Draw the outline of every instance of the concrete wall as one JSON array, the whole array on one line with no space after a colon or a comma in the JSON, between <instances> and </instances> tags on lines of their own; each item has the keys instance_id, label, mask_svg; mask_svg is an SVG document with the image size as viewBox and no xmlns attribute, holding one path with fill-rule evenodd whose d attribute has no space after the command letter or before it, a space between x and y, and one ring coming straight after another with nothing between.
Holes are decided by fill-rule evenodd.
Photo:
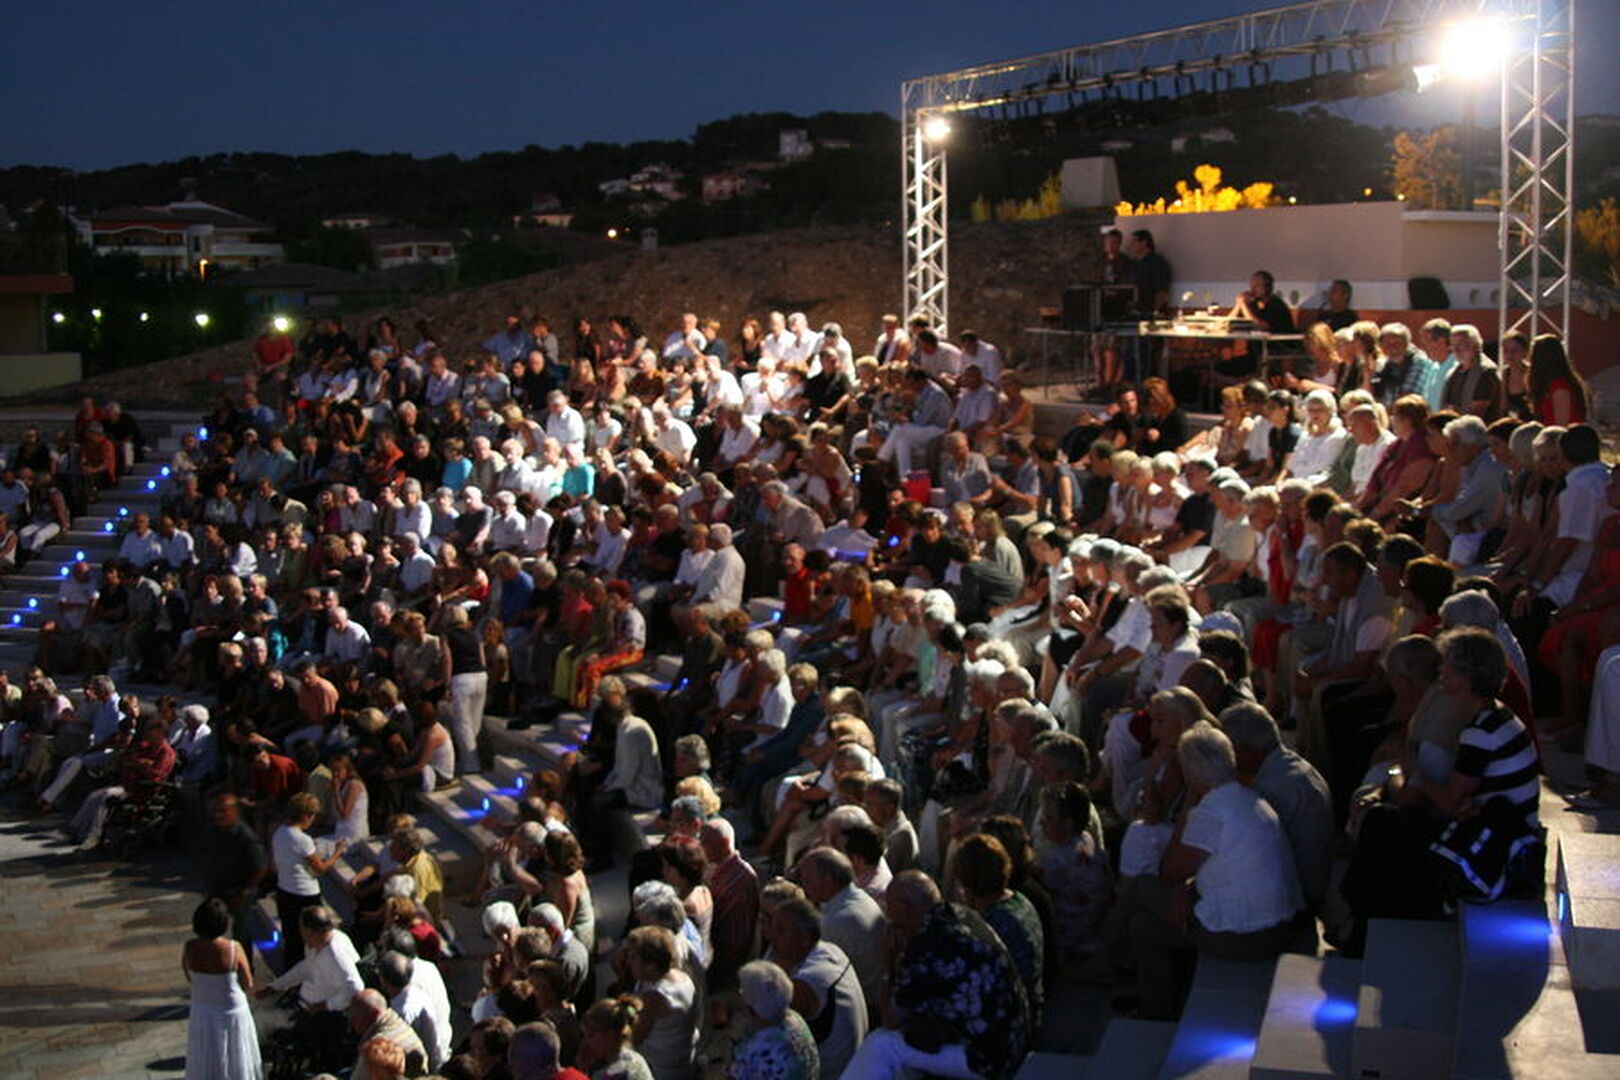
<instances>
[{"instance_id":1,"label":"concrete wall","mask_svg":"<svg viewBox=\"0 0 1620 1080\"><path fill-rule=\"evenodd\" d=\"M45 347L44 316L42 310L43 297L31 294L0 294L0 355L18 353L36 353Z\"/></svg>"},{"instance_id":2,"label":"concrete wall","mask_svg":"<svg viewBox=\"0 0 1620 1080\"><path fill-rule=\"evenodd\" d=\"M1121 230L1148 228L1174 270L1173 303L1189 290L1195 295L1188 305L1229 304L1254 269L1267 269L1276 277L1278 292L1294 305L1317 306L1328 283L1338 277L1353 282L1357 307L1400 308L1407 306L1407 281L1414 277L1436 277L1445 283L1454 306L1487 307L1496 303L1497 253L1497 219L1495 214L1475 212L1407 212L1400 201L1309 206L1288 206L1215 213L1130 216L1116 219Z\"/></svg>"},{"instance_id":3,"label":"concrete wall","mask_svg":"<svg viewBox=\"0 0 1620 1080\"><path fill-rule=\"evenodd\" d=\"M81 356L77 353L34 353L28 354L0 355L0 398L58 386L77 381L82 377Z\"/></svg>"}]
</instances>

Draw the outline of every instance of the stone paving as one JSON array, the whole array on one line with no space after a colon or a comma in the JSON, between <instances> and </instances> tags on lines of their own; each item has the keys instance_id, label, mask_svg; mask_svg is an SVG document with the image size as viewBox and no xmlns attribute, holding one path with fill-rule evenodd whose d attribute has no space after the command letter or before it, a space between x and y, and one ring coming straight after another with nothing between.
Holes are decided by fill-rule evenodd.
<instances>
[{"instance_id":1,"label":"stone paving","mask_svg":"<svg viewBox=\"0 0 1620 1080\"><path fill-rule=\"evenodd\" d=\"M174 1077L183 1076L188 992L180 964L180 947L190 935L190 916L199 899L189 861L182 852L152 850L126 860L79 854L54 835L61 817L24 820L14 806L0 812L0 943L6 959L0 966L0 1077L6 1080Z\"/></svg>"}]
</instances>

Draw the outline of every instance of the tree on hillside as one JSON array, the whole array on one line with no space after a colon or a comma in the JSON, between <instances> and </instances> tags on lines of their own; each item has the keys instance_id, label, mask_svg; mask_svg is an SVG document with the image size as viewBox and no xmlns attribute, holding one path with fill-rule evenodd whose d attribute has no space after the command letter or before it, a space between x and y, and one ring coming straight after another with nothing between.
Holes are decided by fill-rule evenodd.
<instances>
[{"instance_id":1,"label":"tree on hillside","mask_svg":"<svg viewBox=\"0 0 1620 1080\"><path fill-rule=\"evenodd\" d=\"M1413 207L1424 209L1454 209L1462 198L1462 158L1459 146L1459 131L1454 125L1444 125L1426 133L1415 134L1403 130L1395 135L1392 147L1392 179L1395 193Z\"/></svg>"},{"instance_id":2,"label":"tree on hillside","mask_svg":"<svg viewBox=\"0 0 1620 1080\"><path fill-rule=\"evenodd\" d=\"M304 263L352 272L370 267L372 259L370 246L362 232L354 229L324 226L315 229L306 236L290 241L287 246L287 259L295 263Z\"/></svg>"}]
</instances>

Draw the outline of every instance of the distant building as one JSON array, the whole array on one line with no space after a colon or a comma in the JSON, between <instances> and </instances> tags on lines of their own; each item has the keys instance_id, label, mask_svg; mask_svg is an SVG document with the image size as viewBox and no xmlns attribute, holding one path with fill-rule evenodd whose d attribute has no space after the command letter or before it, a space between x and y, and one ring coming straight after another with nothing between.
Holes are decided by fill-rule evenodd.
<instances>
[{"instance_id":1,"label":"distant building","mask_svg":"<svg viewBox=\"0 0 1620 1080\"><path fill-rule=\"evenodd\" d=\"M624 178L613 179L599 183L598 187L604 196L611 198L634 194L645 195L656 195L668 201L675 201L685 197L679 186L684 176L682 172L662 163L653 163Z\"/></svg>"},{"instance_id":2,"label":"distant building","mask_svg":"<svg viewBox=\"0 0 1620 1080\"><path fill-rule=\"evenodd\" d=\"M532 197L531 206L527 213L515 215L513 219L514 228L526 224L558 228L570 228L575 215L571 212L564 209L561 199L557 195L546 193L539 193Z\"/></svg>"},{"instance_id":3,"label":"distant building","mask_svg":"<svg viewBox=\"0 0 1620 1080\"><path fill-rule=\"evenodd\" d=\"M393 224L392 219L380 213L357 211L349 211L335 214L322 220L322 226L329 228L341 228L359 230L371 229Z\"/></svg>"},{"instance_id":4,"label":"distant building","mask_svg":"<svg viewBox=\"0 0 1620 1080\"><path fill-rule=\"evenodd\" d=\"M244 272L233 277L230 283L241 289L245 300L256 313L266 314L328 310L338 307L347 297L367 290L365 278L359 274L327 267L294 263L283 263Z\"/></svg>"},{"instance_id":5,"label":"distant building","mask_svg":"<svg viewBox=\"0 0 1620 1080\"><path fill-rule=\"evenodd\" d=\"M95 212L86 220L75 220L81 240L99 254L129 253L138 257L146 269L171 276L193 273L205 274L210 270L245 270L285 260L283 245L268 239L272 227L220 206L192 198L159 206L124 206Z\"/></svg>"},{"instance_id":6,"label":"distant building","mask_svg":"<svg viewBox=\"0 0 1620 1080\"><path fill-rule=\"evenodd\" d=\"M808 130L800 128L779 130L778 157L782 162L795 162L807 160L815 153L815 144L811 139Z\"/></svg>"},{"instance_id":7,"label":"distant building","mask_svg":"<svg viewBox=\"0 0 1620 1080\"><path fill-rule=\"evenodd\" d=\"M747 197L762 193L771 189L768 181L752 172L744 169L734 169L702 177L702 201L709 203Z\"/></svg>"},{"instance_id":8,"label":"distant building","mask_svg":"<svg viewBox=\"0 0 1620 1080\"><path fill-rule=\"evenodd\" d=\"M427 228L412 226L392 226L367 230L366 237L371 246L374 264L380 271L415 264L446 265L453 264L457 259L457 246L466 240L465 231L454 228Z\"/></svg>"}]
</instances>

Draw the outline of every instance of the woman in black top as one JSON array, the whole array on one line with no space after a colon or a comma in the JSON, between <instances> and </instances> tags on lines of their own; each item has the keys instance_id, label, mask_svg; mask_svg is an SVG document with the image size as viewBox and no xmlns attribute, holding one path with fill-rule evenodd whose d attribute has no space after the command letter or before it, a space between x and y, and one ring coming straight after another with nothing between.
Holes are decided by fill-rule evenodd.
<instances>
[{"instance_id":1,"label":"woman in black top","mask_svg":"<svg viewBox=\"0 0 1620 1080\"><path fill-rule=\"evenodd\" d=\"M1156 377L1144 380L1142 387L1144 401L1142 414L1138 420L1137 451L1145 457L1165 451L1176 452L1188 439L1186 418L1165 380Z\"/></svg>"}]
</instances>

